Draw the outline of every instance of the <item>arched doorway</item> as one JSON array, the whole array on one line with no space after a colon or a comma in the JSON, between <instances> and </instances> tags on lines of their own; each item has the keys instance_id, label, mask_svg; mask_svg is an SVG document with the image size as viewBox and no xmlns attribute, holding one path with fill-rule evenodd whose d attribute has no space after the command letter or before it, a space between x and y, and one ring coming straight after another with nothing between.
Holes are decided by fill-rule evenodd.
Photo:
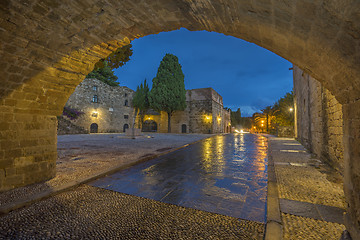
<instances>
[{"instance_id":1,"label":"arched doorway","mask_svg":"<svg viewBox=\"0 0 360 240\"><path fill-rule=\"evenodd\" d=\"M157 123L155 121L151 120L147 120L143 123L142 127L142 131L145 132L157 132Z\"/></svg>"},{"instance_id":2,"label":"arched doorway","mask_svg":"<svg viewBox=\"0 0 360 240\"><path fill-rule=\"evenodd\" d=\"M181 129L182 134L183 133L187 133L187 125L186 124L182 124Z\"/></svg>"},{"instance_id":3,"label":"arched doorway","mask_svg":"<svg viewBox=\"0 0 360 240\"><path fill-rule=\"evenodd\" d=\"M129 125L128 124L124 124L123 128L123 132L126 132L126 129L130 128L129 127Z\"/></svg>"},{"instance_id":4,"label":"arched doorway","mask_svg":"<svg viewBox=\"0 0 360 240\"><path fill-rule=\"evenodd\" d=\"M195 1L160 0L160 4L150 5L145 1L137 3L135 8L129 7L129 2L119 6L119 1L109 0L107 7L101 10L102 18L96 18L97 14L90 15L81 21L74 21L70 30L65 22L60 22L49 14L46 22L42 18L29 15L20 16L30 24L14 24L9 27L4 25L2 34L6 37L0 40L1 45L14 47L3 47L3 67L0 72L4 78L0 95L0 111L12 116L2 119L4 141L27 142L33 135L23 134L23 130L39 130L37 136L47 140L51 145L56 145L54 134L39 135L42 132L48 131L48 126L56 126L56 116L61 114L62 109L71 93L98 60L109 55L113 49L129 43L132 38L185 27L192 30L206 30L222 33L249 41L268 49L292 62L324 84L343 106L344 118L345 158L345 186L348 199L353 199L349 207L352 211L350 221L356 223L355 229L359 229L360 219L354 206L358 206L360 182L357 180L359 175L359 156L357 152L360 137L357 133L360 128L358 117L360 84L359 51L359 36L360 28L358 17L358 1L307 1L303 0L293 1L210 1L205 4ZM16 152L7 158L3 157L4 167L12 167L14 159L23 157L21 152L29 152L26 157L32 157L38 155L49 156L43 161L56 163L56 154L52 154L52 147L44 153L41 144L31 147L31 151L26 151L29 146L20 146L25 151L14 151L19 147L10 144L3 149L4 154ZM95 1L91 0L83 6L74 1L73 6L65 11L60 11L68 2L62 2L50 7L60 19L69 16L87 16L86 4L92 5ZM12 23L21 20L17 12L28 12L28 5L9 0L5 2L6 10L3 14L3 19L10 19ZM36 44L29 44L26 48L21 45L25 42L33 42L34 34L26 34L41 22L46 26L36 30ZM49 168L42 172L43 180L55 176L53 164L47 164ZM39 124L27 124L31 120L18 121L14 119L36 119ZM51 39L54 43L50 45L47 39ZM84 35L84 28L90 33ZM96 34L97 38L87 37ZM134 26L134 17L138 20ZM22 184L31 184L30 180ZM45 8L50 3L43 3ZM47 57L50 52L53 57ZM31 179L24 173L26 179ZM7 131L15 133L9 135ZM113 17L119 15L123 18Z\"/></svg>"},{"instance_id":5,"label":"arched doorway","mask_svg":"<svg viewBox=\"0 0 360 240\"><path fill-rule=\"evenodd\" d=\"M90 126L90 133L98 133L98 124L94 123L93 122Z\"/></svg>"}]
</instances>

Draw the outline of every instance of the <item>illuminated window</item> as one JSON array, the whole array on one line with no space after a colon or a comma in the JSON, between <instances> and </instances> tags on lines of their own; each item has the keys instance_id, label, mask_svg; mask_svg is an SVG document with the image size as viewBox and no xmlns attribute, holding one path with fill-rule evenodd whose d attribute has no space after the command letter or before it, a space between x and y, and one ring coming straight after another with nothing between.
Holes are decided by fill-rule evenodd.
<instances>
[{"instance_id":1,"label":"illuminated window","mask_svg":"<svg viewBox=\"0 0 360 240\"><path fill-rule=\"evenodd\" d=\"M92 99L93 104L94 103L97 103L98 101L98 96L96 95L94 95Z\"/></svg>"}]
</instances>

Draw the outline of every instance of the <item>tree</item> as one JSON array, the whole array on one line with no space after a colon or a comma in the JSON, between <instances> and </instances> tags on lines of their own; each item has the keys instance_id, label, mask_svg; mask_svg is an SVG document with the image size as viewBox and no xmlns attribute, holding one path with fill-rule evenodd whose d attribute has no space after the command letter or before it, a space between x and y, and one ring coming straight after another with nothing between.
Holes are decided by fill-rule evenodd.
<instances>
[{"instance_id":1,"label":"tree","mask_svg":"<svg viewBox=\"0 0 360 240\"><path fill-rule=\"evenodd\" d=\"M274 122L275 116L275 115L278 110L273 108L272 106L268 106L261 110L264 117L265 117L266 131L268 133L270 132L268 131L274 128L273 120Z\"/></svg>"},{"instance_id":2,"label":"tree","mask_svg":"<svg viewBox=\"0 0 360 240\"><path fill-rule=\"evenodd\" d=\"M130 60L130 56L132 56L133 52L131 48L133 46L130 44L124 46L119 48L112 53L108 56L107 57L102 59L96 63L94 69L103 68L105 65L105 63L112 69L118 68L124 65Z\"/></svg>"},{"instance_id":3,"label":"tree","mask_svg":"<svg viewBox=\"0 0 360 240\"><path fill-rule=\"evenodd\" d=\"M289 111L291 107L293 110L294 103L293 92L289 92L291 93L286 93L284 97L280 98L274 105L273 108L277 110L276 114L276 118L274 122L279 126L293 126L294 124L294 118L293 111Z\"/></svg>"},{"instance_id":4,"label":"tree","mask_svg":"<svg viewBox=\"0 0 360 240\"><path fill-rule=\"evenodd\" d=\"M232 126L236 126L241 125L241 112L239 107L236 112L231 112L230 119L231 117L231 124Z\"/></svg>"},{"instance_id":5,"label":"tree","mask_svg":"<svg viewBox=\"0 0 360 240\"><path fill-rule=\"evenodd\" d=\"M135 109L135 117L139 112L139 118L140 116L139 123L139 128L141 128L142 123L143 123L146 112L150 107L149 99L149 95L150 91L147 83L145 78L144 83L141 83L140 86L137 86L136 92L135 92L133 97L132 104Z\"/></svg>"},{"instance_id":6,"label":"tree","mask_svg":"<svg viewBox=\"0 0 360 240\"><path fill-rule=\"evenodd\" d=\"M94 70L87 75L86 78L95 78L111 86L118 86L119 84L120 83L116 82L118 78L114 73L113 69L116 68L123 66L125 63L129 61L132 54L133 53L131 47L133 46L130 44L127 45L119 48L105 58L101 59L95 64L94 69Z\"/></svg>"},{"instance_id":7,"label":"tree","mask_svg":"<svg viewBox=\"0 0 360 240\"><path fill-rule=\"evenodd\" d=\"M120 83L115 81L119 78L118 77L114 75L114 71L108 66L106 62L104 62L104 67L94 70L85 77L88 78L95 78L111 86L118 86L119 84Z\"/></svg>"},{"instance_id":8,"label":"tree","mask_svg":"<svg viewBox=\"0 0 360 240\"><path fill-rule=\"evenodd\" d=\"M171 133L171 117L174 112L180 110L185 110L186 106L186 93L184 81L184 75L182 71L181 67L176 56L171 54L166 54L162 60L158 69L156 77L153 80L153 85L149 95L150 106L155 110L160 111L165 111L168 115L168 132Z\"/></svg>"}]
</instances>

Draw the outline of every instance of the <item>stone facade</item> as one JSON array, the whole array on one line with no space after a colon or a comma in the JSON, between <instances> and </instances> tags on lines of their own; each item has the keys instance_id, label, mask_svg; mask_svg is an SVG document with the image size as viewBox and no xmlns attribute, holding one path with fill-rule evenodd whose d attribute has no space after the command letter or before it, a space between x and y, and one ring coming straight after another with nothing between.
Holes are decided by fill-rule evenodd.
<instances>
[{"instance_id":1,"label":"stone facade","mask_svg":"<svg viewBox=\"0 0 360 240\"><path fill-rule=\"evenodd\" d=\"M97 132L101 133L110 132L125 132L126 128L131 128L133 124L134 110L131 106L131 103L134 91L126 87L112 87L96 79L86 79L78 85L75 91L70 97L65 106L85 113L74 120L66 119L75 125L83 128L89 132ZM186 90L186 100L187 106L184 111L175 111L171 120L172 129L172 133L221 133L230 132L230 112L224 109L222 97L215 91L211 88L204 88L200 89ZM158 132L164 133L168 132L168 122L167 113L163 112L159 113L150 110L151 114L145 116L144 120L148 122L155 122ZM97 131L90 129L95 123L97 127ZM139 119L135 121L138 123Z\"/></svg>"},{"instance_id":2,"label":"stone facade","mask_svg":"<svg viewBox=\"0 0 360 240\"><path fill-rule=\"evenodd\" d=\"M230 119L230 111L223 108L223 99L216 91L211 88L203 88L199 89L186 90L186 102L187 108L183 111L177 111L172 115L171 122L171 131L174 133L227 133L231 132ZM159 114L149 114L145 116L144 121L152 121L156 122L158 130L156 131L165 133L168 132L168 119L166 111Z\"/></svg>"},{"instance_id":3,"label":"stone facade","mask_svg":"<svg viewBox=\"0 0 360 240\"><path fill-rule=\"evenodd\" d=\"M296 120L295 125L296 133L296 137L303 145L320 158L324 160L344 174L344 155L343 132L343 121L342 106L329 91L322 86L318 81L302 71L299 67L294 66L294 80L295 110Z\"/></svg>"},{"instance_id":4,"label":"stone facade","mask_svg":"<svg viewBox=\"0 0 360 240\"><path fill-rule=\"evenodd\" d=\"M81 83L80 83L68 100L65 106L71 108L78 110L84 113L79 118L70 121L78 126L81 126L89 132L105 133L116 132L125 132L125 129L131 127L133 122L134 110L131 106L131 102L133 97L134 91L126 87L118 86L110 86L96 79L86 79Z\"/></svg>"}]
</instances>

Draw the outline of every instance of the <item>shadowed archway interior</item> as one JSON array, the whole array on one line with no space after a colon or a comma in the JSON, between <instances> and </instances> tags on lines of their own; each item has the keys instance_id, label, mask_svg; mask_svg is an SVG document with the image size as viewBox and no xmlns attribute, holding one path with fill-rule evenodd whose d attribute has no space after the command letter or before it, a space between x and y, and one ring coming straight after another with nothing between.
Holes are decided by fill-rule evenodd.
<instances>
[{"instance_id":1,"label":"shadowed archway interior","mask_svg":"<svg viewBox=\"0 0 360 240\"><path fill-rule=\"evenodd\" d=\"M61 114L64 105L75 88L84 78L98 60L108 55L119 47L129 43L132 39L151 34L178 29L182 27L192 30L201 30L214 31L246 40L270 50L295 64L321 82L336 98L343 105L344 127L345 169L344 188L349 206L346 226L353 236L360 236L360 153L358 148L360 141L360 2L356 0L348 0L310 1L306 0L288 1L258 0L212 0L208 1L196 0L118 1L114 0L100 1L24 1L6 0L0 2L0 70L1 74L0 99L0 190L5 190L48 179L55 175L56 147L56 116Z\"/></svg>"}]
</instances>

